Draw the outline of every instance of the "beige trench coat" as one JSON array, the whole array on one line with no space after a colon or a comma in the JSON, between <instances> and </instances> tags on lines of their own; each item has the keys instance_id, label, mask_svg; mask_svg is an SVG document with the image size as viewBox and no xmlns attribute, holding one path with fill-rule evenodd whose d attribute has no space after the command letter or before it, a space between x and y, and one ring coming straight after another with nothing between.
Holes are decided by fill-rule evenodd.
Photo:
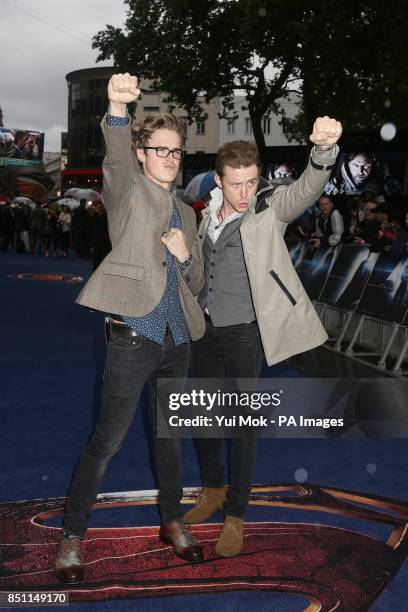
<instances>
[{"instance_id":1,"label":"beige trench coat","mask_svg":"<svg viewBox=\"0 0 408 612\"><path fill-rule=\"evenodd\" d=\"M245 260L255 311L267 362L269 366L323 344L328 337L312 304L308 297L292 264L284 239L286 226L316 200L322 193L330 175L329 168L336 160L327 153L317 151L313 148L311 154L311 160L300 178L289 186L280 185L267 200L268 208L262 212L255 214L256 197L251 200L249 210L245 215L240 230ZM207 207L203 212L203 218L198 232L201 256L203 244L210 220L210 213ZM335 155L339 151L336 145Z\"/></svg>"}]
</instances>

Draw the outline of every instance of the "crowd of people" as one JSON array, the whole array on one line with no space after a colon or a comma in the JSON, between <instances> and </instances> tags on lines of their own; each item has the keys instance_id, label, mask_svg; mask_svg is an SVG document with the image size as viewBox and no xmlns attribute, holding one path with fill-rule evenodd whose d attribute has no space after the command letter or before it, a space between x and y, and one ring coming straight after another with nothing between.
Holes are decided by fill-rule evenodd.
<instances>
[{"instance_id":1,"label":"crowd of people","mask_svg":"<svg viewBox=\"0 0 408 612\"><path fill-rule=\"evenodd\" d=\"M401 256L408 255L408 208L403 209L397 208L385 200L384 196L368 190L358 195L347 197L322 194L314 208L310 209L289 228L290 233L308 241L311 250L315 250L321 246L335 246L340 243L351 244L369 245L372 252L388 251L392 254Z\"/></svg>"},{"instance_id":2,"label":"crowd of people","mask_svg":"<svg viewBox=\"0 0 408 612\"><path fill-rule=\"evenodd\" d=\"M0 250L5 252L11 249L19 253L29 253L51 257L67 257L72 248L79 258L87 258L92 257L94 270L111 249L110 244L106 211L101 201L94 202L91 206L87 206L86 200L81 200L78 207L72 211L68 206L60 205L56 202L38 201L33 209L25 202L1 205L0 210Z\"/></svg>"},{"instance_id":3,"label":"crowd of people","mask_svg":"<svg viewBox=\"0 0 408 612\"><path fill-rule=\"evenodd\" d=\"M96 201L89 207L83 199L77 208L72 211L68 206L61 206L56 202L42 201L37 202L34 210L24 203L0 205L0 251L14 250L18 253L30 253L51 257L67 257L72 250L79 258L92 258L94 270L111 250L106 211L101 201ZM390 251L392 255L404 256L408 254L408 209L397 208L385 200L384 196L369 190L352 196L322 194L316 204L288 227L287 234L288 239L297 237L307 240L311 251L315 251L321 246L335 246L340 243L349 244L369 244L371 252ZM200 201L200 206L196 207L197 202L192 204L199 222L205 203Z\"/></svg>"}]
</instances>

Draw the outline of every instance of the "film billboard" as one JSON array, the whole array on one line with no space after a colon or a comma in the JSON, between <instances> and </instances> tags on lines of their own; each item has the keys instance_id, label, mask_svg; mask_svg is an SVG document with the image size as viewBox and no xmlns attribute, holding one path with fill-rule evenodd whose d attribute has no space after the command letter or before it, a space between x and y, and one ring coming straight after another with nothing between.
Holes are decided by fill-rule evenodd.
<instances>
[{"instance_id":1,"label":"film billboard","mask_svg":"<svg viewBox=\"0 0 408 612\"><path fill-rule=\"evenodd\" d=\"M40 164L42 160L44 145L44 133L26 129L15 129L0 127L0 158L3 166L7 165L18 165L28 162L27 166L36 163Z\"/></svg>"}]
</instances>

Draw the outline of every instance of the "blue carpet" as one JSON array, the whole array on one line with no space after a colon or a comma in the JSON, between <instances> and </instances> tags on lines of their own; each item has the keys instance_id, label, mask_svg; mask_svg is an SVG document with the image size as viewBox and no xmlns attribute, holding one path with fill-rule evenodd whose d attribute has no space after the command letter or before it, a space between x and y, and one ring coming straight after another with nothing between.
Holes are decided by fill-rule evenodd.
<instances>
[{"instance_id":1,"label":"blue carpet","mask_svg":"<svg viewBox=\"0 0 408 612\"><path fill-rule=\"evenodd\" d=\"M105 353L103 330L103 315L75 305L74 301L83 284L15 278L19 273L72 274L86 279L91 273L90 261L73 258L62 259L0 253L1 337L0 366L1 464L0 481L2 501L65 496L74 464L87 442L98 410L98 398ZM297 469L305 470L309 482L408 500L407 445L405 440L350 439L346 440L261 439L255 482L294 482ZM132 610L141 609L148 611L205 610L211 607L222 611L251 609L281 611L301 610L305 600L301 598L260 593L232 593L224 595L210 595L104 602L100 604L71 604L70 609ZM156 488L152 472L145 396L121 451L111 464L103 485L103 492L122 491ZM398 607L404 611L407 566L372 609L379 612ZM183 443L183 485L188 486L200 485L199 471L192 442L186 439ZM310 513L275 510L250 507L248 520L312 520ZM90 526L135 524L134 510L123 511L94 512ZM301 376L299 372L285 363L262 371L265 377L282 377ZM353 529L353 521L321 515L312 519ZM159 524L156 508L147 508L140 523ZM379 537L384 535L377 526L364 525L365 531ZM366 469L370 463L375 465L375 471Z\"/></svg>"}]
</instances>

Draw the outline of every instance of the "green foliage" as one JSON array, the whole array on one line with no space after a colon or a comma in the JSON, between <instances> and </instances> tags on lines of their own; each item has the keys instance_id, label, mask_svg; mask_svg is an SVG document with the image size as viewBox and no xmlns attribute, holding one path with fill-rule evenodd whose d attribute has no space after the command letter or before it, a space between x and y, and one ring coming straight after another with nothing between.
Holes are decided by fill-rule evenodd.
<instances>
[{"instance_id":1,"label":"green foliage","mask_svg":"<svg viewBox=\"0 0 408 612\"><path fill-rule=\"evenodd\" d=\"M405 1L395 0L388 4L381 1L319 0L151 0L125 0L128 6L125 30L108 26L94 37L93 46L99 50L99 61L113 57L116 69L154 80L157 87L168 94L169 102L182 106L190 118L199 118L203 112L197 97L204 94L206 101L217 95L226 97L223 116L232 117L231 101L236 89L244 90L256 140L261 150L265 144L260 122L266 113L280 112L285 133L291 140L304 141L311 129L315 118L320 115L334 116L342 122L345 128L375 128L388 119L405 126L408 92L407 43L408 21ZM286 118L282 100L295 93L300 93L299 115L294 119Z\"/></svg>"}]
</instances>

